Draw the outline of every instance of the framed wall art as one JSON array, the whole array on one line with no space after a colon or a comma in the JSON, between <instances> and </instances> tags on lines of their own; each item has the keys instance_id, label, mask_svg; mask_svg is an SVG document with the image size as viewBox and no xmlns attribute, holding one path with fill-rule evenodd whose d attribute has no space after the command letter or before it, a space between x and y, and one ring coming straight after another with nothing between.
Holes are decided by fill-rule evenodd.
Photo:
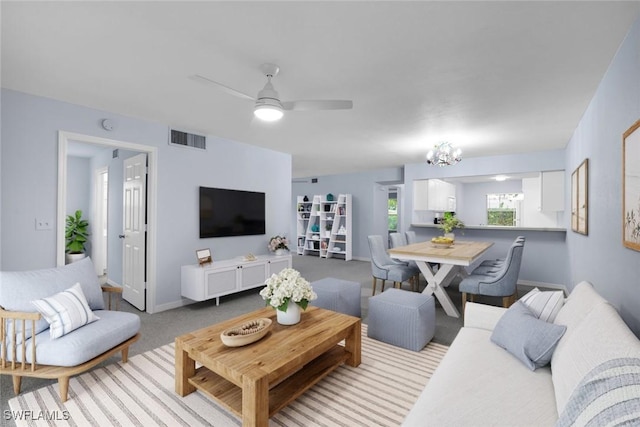
<instances>
[{"instance_id":1,"label":"framed wall art","mask_svg":"<svg viewBox=\"0 0 640 427\"><path fill-rule=\"evenodd\" d=\"M208 249L202 249L196 250L196 254L198 261L199 265L201 266L212 263L211 251L207 248Z\"/></svg>"},{"instance_id":2,"label":"framed wall art","mask_svg":"<svg viewBox=\"0 0 640 427\"><path fill-rule=\"evenodd\" d=\"M628 248L640 251L640 120L637 120L623 135L623 192L622 196L623 230L623 245Z\"/></svg>"},{"instance_id":3,"label":"framed wall art","mask_svg":"<svg viewBox=\"0 0 640 427\"><path fill-rule=\"evenodd\" d=\"M572 174L571 187L571 220L572 230L575 232L586 235L588 234L588 159L585 159L574 171Z\"/></svg>"}]
</instances>

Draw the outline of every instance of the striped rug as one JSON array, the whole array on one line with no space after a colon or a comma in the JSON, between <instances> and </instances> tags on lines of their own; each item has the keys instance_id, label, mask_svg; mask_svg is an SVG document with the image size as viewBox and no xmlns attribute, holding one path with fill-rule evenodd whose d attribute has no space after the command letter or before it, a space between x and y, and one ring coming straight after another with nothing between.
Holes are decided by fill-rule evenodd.
<instances>
[{"instance_id":1,"label":"striped rug","mask_svg":"<svg viewBox=\"0 0 640 427\"><path fill-rule=\"evenodd\" d=\"M242 421L216 404L201 392L195 392L183 398L174 393L174 345L170 344L130 358L127 364L119 363L85 373L70 380L69 399L64 405L59 399L57 382L32 392L12 398L9 403L18 426L179 426L240 426ZM271 426L397 426L401 424L447 350L447 346L431 343L420 352L413 352L367 338L366 324L362 327L362 364L356 368L341 366L269 420Z\"/></svg>"}]
</instances>

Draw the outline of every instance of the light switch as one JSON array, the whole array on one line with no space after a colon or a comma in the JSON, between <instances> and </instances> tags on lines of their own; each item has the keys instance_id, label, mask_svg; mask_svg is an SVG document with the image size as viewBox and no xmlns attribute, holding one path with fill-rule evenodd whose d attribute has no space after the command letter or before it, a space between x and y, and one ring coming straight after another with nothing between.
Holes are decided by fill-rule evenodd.
<instances>
[{"instance_id":1,"label":"light switch","mask_svg":"<svg viewBox=\"0 0 640 427\"><path fill-rule=\"evenodd\" d=\"M53 228L53 220L49 219L36 219L35 222L35 226L36 230L40 231L47 230L52 230Z\"/></svg>"}]
</instances>

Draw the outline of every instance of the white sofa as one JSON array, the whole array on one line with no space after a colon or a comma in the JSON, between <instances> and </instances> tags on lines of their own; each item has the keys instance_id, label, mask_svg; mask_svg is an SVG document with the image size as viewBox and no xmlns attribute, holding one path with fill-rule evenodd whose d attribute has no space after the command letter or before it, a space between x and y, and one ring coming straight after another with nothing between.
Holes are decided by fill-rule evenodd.
<instances>
[{"instance_id":1,"label":"white sofa","mask_svg":"<svg viewBox=\"0 0 640 427\"><path fill-rule=\"evenodd\" d=\"M491 342L490 338L495 325L507 309L472 303L466 305L464 325L445 356L405 420L402 426L554 426L560 417L577 411L585 418L588 411L579 408L581 401L574 395L585 390L583 378L604 362L620 358L640 358L640 343L611 305L598 294L587 281L576 285L552 323L566 326L566 330L558 342L549 365L532 371L506 350ZM636 374L631 406L621 410L634 413L629 417L640 417L640 396L638 382L640 368L636 368ZM628 398L610 395L614 401ZM576 425L583 425L584 418Z\"/></svg>"}]
</instances>

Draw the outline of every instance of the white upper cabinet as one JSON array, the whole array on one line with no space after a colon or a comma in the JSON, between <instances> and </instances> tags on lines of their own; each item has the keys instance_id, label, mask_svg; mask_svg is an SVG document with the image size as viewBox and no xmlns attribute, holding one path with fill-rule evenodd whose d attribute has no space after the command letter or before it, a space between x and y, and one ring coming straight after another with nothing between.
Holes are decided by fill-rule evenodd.
<instances>
[{"instance_id":1,"label":"white upper cabinet","mask_svg":"<svg viewBox=\"0 0 640 427\"><path fill-rule=\"evenodd\" d=\"M455 211L456 204L455 191L455 185L438 179L430 179L428 180L414 180L414 189L413 209L418 211L423 210L434 211L438 212Z\"/></svg>"},{"instance_id":2,"label":"white upper cabinet","mask_svg":"<svg viewBox=\"0 0 640 427\"><path fill-rule=\"evenodd\" d=\"M429 180L413 180L413 209L422 211L429 210L428 206L429 184Z\"/></svg>"},{"instance_id":3,"label":"white upper cabinet","mask_svg":"<svg viewBox=\"0 0 640 427\"><path fill-rule=\"evenodd\" d=\"M546 171L541 173L540 179L541 181L540 206L540 210L546 212L563 211L564 209L565 194L564 175L564 171Z\"/></svg>"}]
</instances>

